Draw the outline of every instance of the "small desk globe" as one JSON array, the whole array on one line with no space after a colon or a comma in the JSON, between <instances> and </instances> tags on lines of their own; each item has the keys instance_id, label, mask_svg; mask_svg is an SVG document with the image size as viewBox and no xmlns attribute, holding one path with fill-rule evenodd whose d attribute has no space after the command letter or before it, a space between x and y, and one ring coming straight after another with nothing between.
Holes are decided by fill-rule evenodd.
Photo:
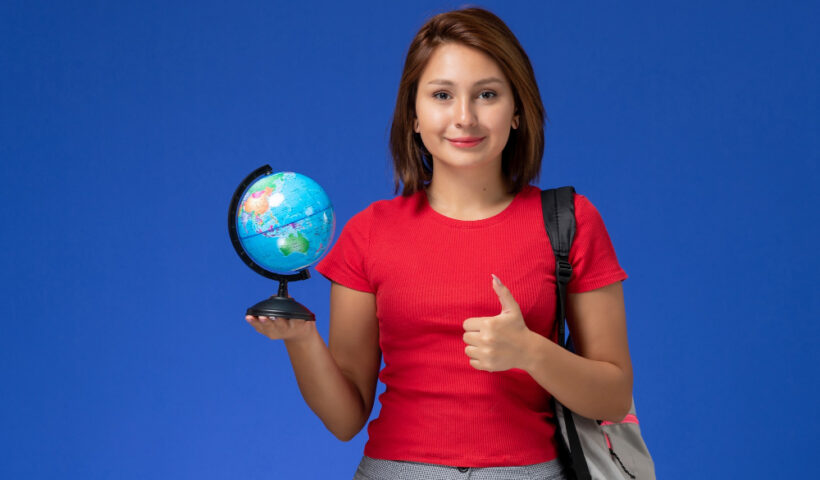
<instances>
[{"instance_id":1,"label":"small desk globe","mask_svg":"<svg viewBox=\"0 0 820 480\"><path fill-rule=\"evenodd\" d=\"M323 189L311 178L295 172L282 172L274 173L269 165L264 165L253 172L242 181L234 193L229 210L228 226L232 244L242 260L252 269L263 276L279 281L279 289L277 294L247 309L249 315L315 320L314 313L288 296L287 282L309 279L308 267L314 264L326 253L332 240L335 228L335 215L332 205Z\"/></svg>"}]
</instances>

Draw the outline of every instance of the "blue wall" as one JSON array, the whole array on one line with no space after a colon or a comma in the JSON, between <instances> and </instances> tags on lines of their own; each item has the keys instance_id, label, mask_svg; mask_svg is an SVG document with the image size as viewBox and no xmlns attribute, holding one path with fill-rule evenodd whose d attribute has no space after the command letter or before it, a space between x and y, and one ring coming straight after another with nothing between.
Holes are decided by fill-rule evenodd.
<instances>
[{"instance_id":1,"label":"blue wall","mask_svg":"<svg viewBox=\"0 0 820 480\"><path fill-rule=\"evenodd\" d=\"M243 320L244 308L273 293L276 285L247 269L231 247L226 228L227 204L239 180L261 164L308 175L324 187L337 208L337 229L370 202L393 196L387 137L404 55L413 35L429 15L460 6L458 2L175 2L31 2L0 4L0 289L0 433L0 478L350 478L362 453L366 430L347 444L334 439L301 399L284 346L258 334ZM594 202L604 218L621 263L631 277L624 283L639 416L661 478L785 478L813 467L818 377L818 192L818 13L818 2L541 2L484 1L516 34L533 62L548 117L541 187L572 184ZM314 271L312 280L291 285L291 294L316 312L321 333L327 339L329 282Z\"/></svg>"}]
</instances>

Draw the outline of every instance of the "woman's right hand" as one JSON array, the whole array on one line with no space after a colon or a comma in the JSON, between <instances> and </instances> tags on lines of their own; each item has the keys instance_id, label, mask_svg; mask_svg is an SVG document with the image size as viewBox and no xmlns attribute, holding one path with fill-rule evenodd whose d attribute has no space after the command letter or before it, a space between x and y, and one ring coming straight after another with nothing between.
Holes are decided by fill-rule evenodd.
<instances>
[{"instance_id":1,"label":"woman's right hand","mask_svg":"<svg viewBox=\"0 0 820 480\"><path fill-rule=\"evenodd\" d=\"M246 315L245 319L258 332L274 340L278 339L287 340L303 340L309 338L310 335L315 332L315 321L277 317L256 316Z\"/></svg>"}]
</instances>

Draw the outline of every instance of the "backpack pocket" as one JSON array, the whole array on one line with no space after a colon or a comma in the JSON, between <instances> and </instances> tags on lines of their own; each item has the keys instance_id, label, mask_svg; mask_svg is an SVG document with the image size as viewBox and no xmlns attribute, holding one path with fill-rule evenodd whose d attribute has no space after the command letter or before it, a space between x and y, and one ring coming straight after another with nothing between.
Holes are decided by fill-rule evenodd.
<instances>
[{"instance_id":1,"label":"backpack pocket","mask_svg":"<svg viewBox=\"0 0 820 480\"><path fill-rule=\"evenodd\" d=\"M655 479L654 465L641 435L638 419L633 410L624 419L619 422L599 421L599 427L612 460L621 470L625 479Z\"/></svg>"}]
</instances>

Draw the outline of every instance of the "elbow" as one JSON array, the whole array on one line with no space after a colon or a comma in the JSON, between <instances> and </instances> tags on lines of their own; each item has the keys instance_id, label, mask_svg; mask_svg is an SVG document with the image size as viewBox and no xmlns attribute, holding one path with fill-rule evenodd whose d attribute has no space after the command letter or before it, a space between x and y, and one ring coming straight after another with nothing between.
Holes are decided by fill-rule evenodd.
<instances>
[{"instance_id":1,"label":"elbow","mask_svg":"<svg viewBox=\"0 0 820 480\"><path fill-rule=\"evenodd\" d=\"M606 421L616 423L620 423L627 415L630 411L632 406L632 398L630 394L629 396L619 400L611 405L610 410L605 417L600 419Z\"/></svg>"},{"instance_id":2,"label":"elbow","mask_svg":"<svg viewBox=\"0 0 820 480\"><path fill-rule=\"evenodd\" d=\"M336 429L329 428L332 434L338 439L343 442L348 442L351 440L359 433L360 429L358 430L351 428L334 428Z\"/></svg>"},{"instance_id":3,"label":"elbow","mask_svg":"<svg viewBox=\"0 0 820 480\"><path fill-rule=\"evenodd\" d=\"M332 428L326 425L332 434L338 439L343 442L348 442L354 438L358 434L361 429L356 429L351 426L348 426Z\"/></svg>"},{"instance_id":4,"label":"elbow","mask_svg":"<svg viewBox=\"0 0 820 480\"><path fill-rule=\"evenodd\" d=\"M343 442L348 442L354 438L356 434L354 431L354 433L348 432L332 432L336 438Z\"/></svg>"},{"instance_id":5,"label":"elbow","mask_svg":"<svg viewBox=\"0 0 820 480\"><path fill-rule=\"evenodd\" d=\"M616 395L613 395L610 402L609 402L607 415L603 418L601 420L609 421L615 423L619 423L628 415L632 408L633 401L632 394L632 383L630 378L630 380L623 390Z\"/></svg>"},{"instance_id":6,"label":"elbow","mask_svg":"<svg viewBox=\"0 0 820 480\"><path fill-rule=\"evenodd\" d=\"M343 442L348 442L354 438L355 438L362 429L365 424L361 422L357 422L354 426L354 424L342 426L338 426L335 428L330 428L328 425L328 428L335 437Z\"/></svg>"}]
</instances>

